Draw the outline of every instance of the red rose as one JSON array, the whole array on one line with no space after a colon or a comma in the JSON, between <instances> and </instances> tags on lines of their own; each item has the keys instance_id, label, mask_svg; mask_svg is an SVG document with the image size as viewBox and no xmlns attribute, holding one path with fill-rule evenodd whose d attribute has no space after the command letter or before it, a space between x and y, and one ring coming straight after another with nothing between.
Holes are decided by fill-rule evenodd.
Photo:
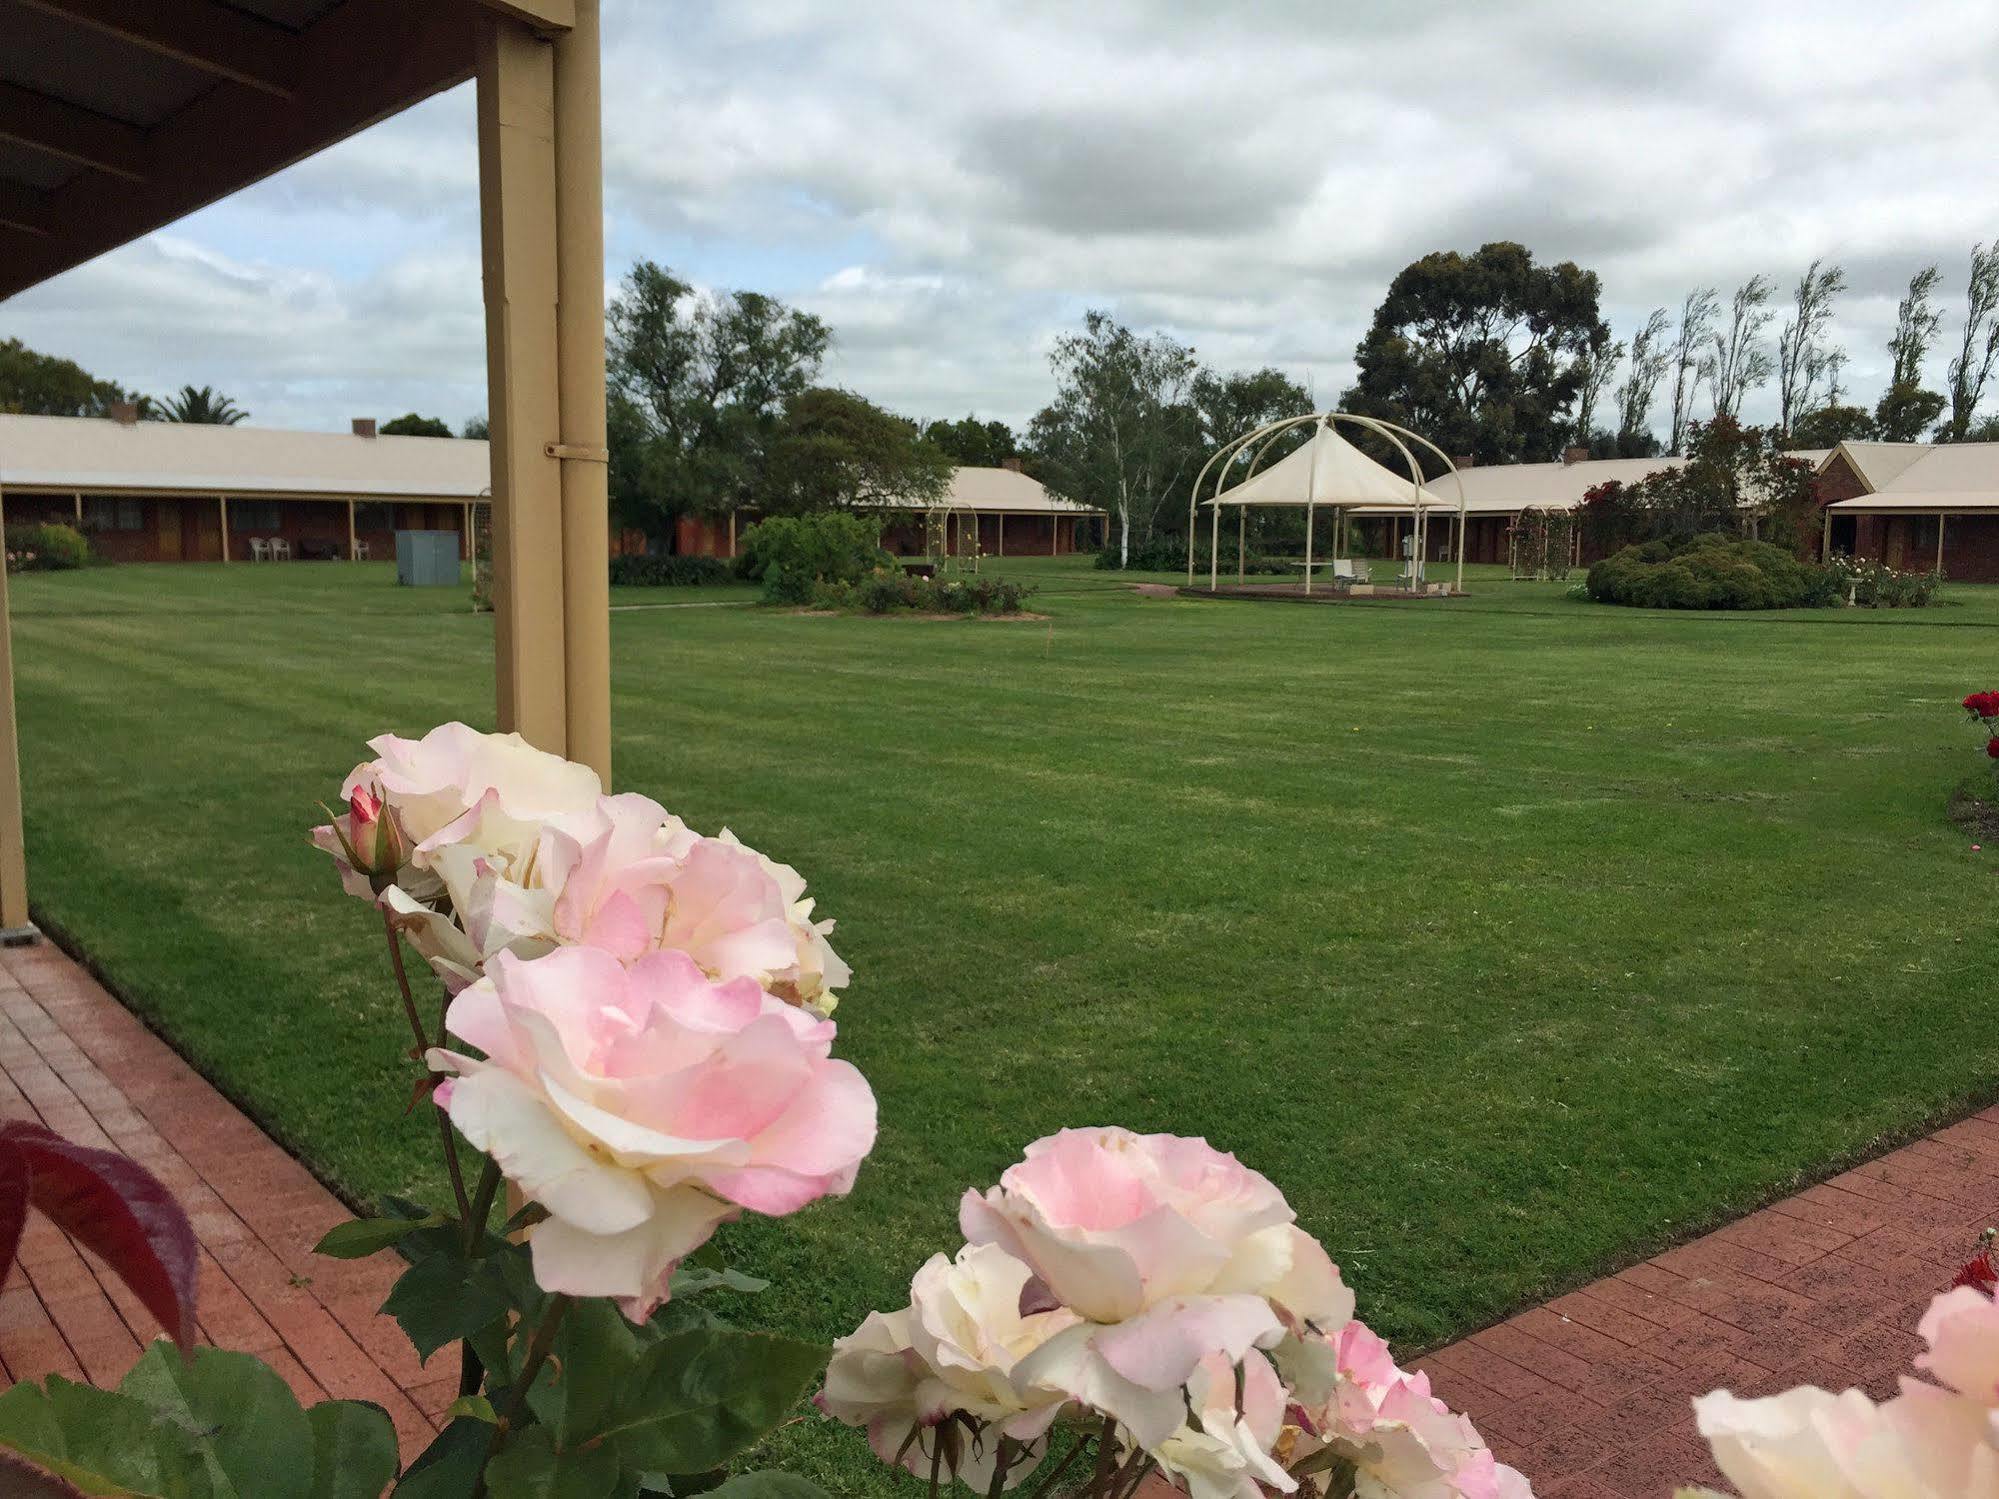
<instances>
[{"instance_id":1,"label":"red rose","mask_svg":"<svg viewBox=\"0 0 1999 1499\"><path fill-rule=\"evenodd\" d=\"M1994 737L1988 740L1986 751L1989 758L1999 759L1999 737Z\"/></svg>"},{"instance_id":2,"label":"red rose","mask_svg":"<svg viewBox=\"0 0 1999 1499\"><path fill-rule=\"evenodd\" d=\"M1979 718L1988 720L1999 716L1999 690L1970 693L1963 701L1963 707L1970 713Z\"/></svg>"}]
</instances>

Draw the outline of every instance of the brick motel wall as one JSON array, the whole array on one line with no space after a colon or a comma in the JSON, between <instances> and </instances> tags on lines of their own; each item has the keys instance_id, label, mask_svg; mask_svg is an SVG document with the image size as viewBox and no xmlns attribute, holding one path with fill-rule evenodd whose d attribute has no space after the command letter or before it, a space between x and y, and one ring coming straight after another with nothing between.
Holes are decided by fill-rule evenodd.
<instances>
[{"instance_id":1,"label":"brick motel wall","mask_svg":"<svg viewBox=\"0 0 1999 1499\"><path fill-rule=\"evenodd\" d=\"M213 498L86 496L82 530L96 552L114 562L222 561L220 507ZM346 557L348 542L345 502L231 500L229 507L229 560L252 560L251 538L281 538L289 542L294 561L315 555ZM467 555L461 502L363 502L356 506L356 537L375 561L393 559L396 529L446 530L459 534L460 557ZM8 523L46 522L76 525L76 507L72 496L8 494L3 501Z\"/></svg>"}]
</instances>

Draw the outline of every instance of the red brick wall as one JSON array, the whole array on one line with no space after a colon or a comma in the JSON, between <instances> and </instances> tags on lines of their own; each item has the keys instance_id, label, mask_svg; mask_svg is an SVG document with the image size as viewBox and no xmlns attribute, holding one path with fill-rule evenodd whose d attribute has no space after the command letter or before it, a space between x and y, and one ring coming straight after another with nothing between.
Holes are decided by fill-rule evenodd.
<instances>
[{"instance_id":1,"label":"red brick wall","mask_svg":"<svg viewBox=\"0 0 1999 1499\"><path fill-rule=\"evenodd\" d=\"M1849 462L1844 454L1836 452L1823 472L1815 477L1814 490L1816 497L1821 506L1871 493L1871 488Z\"/></svg>"}]
</instances>

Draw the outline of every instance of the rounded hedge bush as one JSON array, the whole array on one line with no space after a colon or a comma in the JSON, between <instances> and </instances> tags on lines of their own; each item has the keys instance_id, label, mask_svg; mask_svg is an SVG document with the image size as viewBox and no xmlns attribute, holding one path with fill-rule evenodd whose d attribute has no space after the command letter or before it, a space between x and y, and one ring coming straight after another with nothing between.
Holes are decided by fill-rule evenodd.
<instances>
[{"instance_id":1,"label":"rounded hedge bush","mask_svg":"<svg viewBox=\"0 0 1999 1499\"><path fill-rule=\"evenodd\" d=\"M1599 602L1662 609L1767 609L1828 606L1838 601L1838 584L1827 569L1802 561L1774 545L1711 533L1674 543L1656 540L1626 548L1590 566L1586 586L1589 596Z\"/></svg>"}]
</instances>

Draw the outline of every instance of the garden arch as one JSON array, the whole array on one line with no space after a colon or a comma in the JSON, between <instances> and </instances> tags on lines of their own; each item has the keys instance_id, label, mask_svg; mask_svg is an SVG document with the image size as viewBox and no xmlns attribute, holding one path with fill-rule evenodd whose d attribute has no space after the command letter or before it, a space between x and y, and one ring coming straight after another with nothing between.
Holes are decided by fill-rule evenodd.
<instances>
[{"instance_id":1,"label":"garden arch","mask_svg":"<svg viewBox=\"0 0 1999 1499\"><path fill-rule=\"evenodd\" d=\"M978 573L981 552L977 514L969 505L946 498L930 506L924 513L925 548L928 559L941 574L947 563L970 561L972 572Z\"/></svg>"},{"instance_id":2,"label":"garden arch","mask_svg":"<svg viewBox=\"0 0 1999 1499\"><path fill-rule=\"evenodd\" d=\"M1574 563L1578 516L1570 510L1529 505L1521 510L1508 530L1509 544L1509 571L1512 580L1559 581L1567 577Z\"/></svg>"},{"instance_id":3,"label":"garden arch","mask_svg":"<svg viewBox=\"0 0 1999 1499\"><path fill-rule=\"evenodd\" d=\"M1290 431L1309 426L1313 435L1306 446L1316 446L1321 432L1334 433L1339 422L1380 435L1399 452L1409 472L1407 503L1412 513L1412 575L1420 578L1427 549L1429 510L1450 508L1442 501L1433 502L1408 442L1414 442L1438 457L1457 490L1456 588L1462 591L1466 506L1465 489L1452 458L1434 443L1409 429L1380 419L1339 411L1330 411L1269 422L1218 448L1199 473L1190 496L1188 543L1188 585L1194 581L1194 537L1202 491L1210 472L1215 473L1214 490L1206 502L1211 508L1211 592L1219 586L1219 512L1229 490L1247 486L1275 442ZM1341 504L1339 495L1321 500L1314 487L1321 461L1317 453L1306 466L1307 490L1304 499L1268 503L1303 504L1306 510L1305 592L1312 590L1315 509L1323 502L1335 509L1335 555L1342 541L1342 523L1353 504ZM1235 460L1247 451L1251 456L1243 479L1225 489L1224 483ZM1371 513L1383 513L1385 508L1378 494L1361 499ZM1243 550L1247 503L1239 511L1239 553ZM1403 482L1362 454L1355 455L1399 485Z\"/></svg>"}]
</instances>

